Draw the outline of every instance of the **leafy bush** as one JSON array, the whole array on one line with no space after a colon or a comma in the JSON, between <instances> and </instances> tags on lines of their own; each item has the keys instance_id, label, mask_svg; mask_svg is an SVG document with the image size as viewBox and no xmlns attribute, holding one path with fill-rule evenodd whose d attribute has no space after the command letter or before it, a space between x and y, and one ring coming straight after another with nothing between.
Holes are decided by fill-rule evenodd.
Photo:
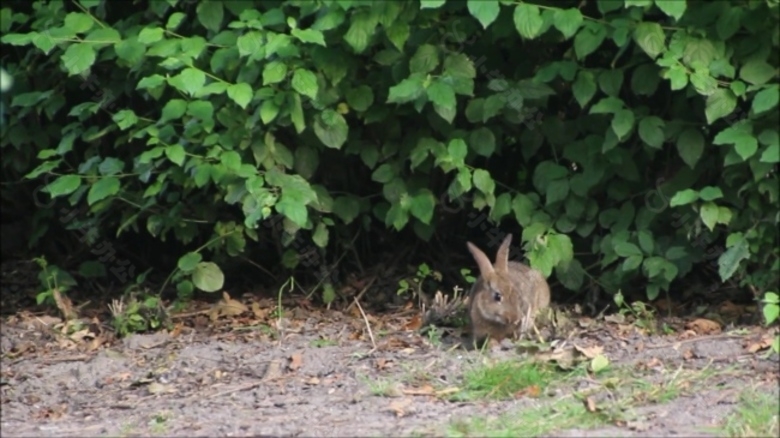
<instances>
[{"instance_id":1,"label":"leafy bush","mask_svg":"<svg viewBox=\"0 0 780 438\"><path fill-rule=\"evenodd\" d=\"M173 278L182 294L221 288L220 262L248 251L248 243L283 229L281 262L287 267L320 265L326 249L347 238L347 228L410 230L427 241L434 233L479 228L495 246L503 236L499 230L517 230L530 263L574 292L587 281L612 293L628 287L645 287L651 301L677 281L716 269L720 282L737 281L761 296L780 276L778 188L778 4L771 0L700 2L638 0L598 1L417 0L382 2L356 0L187 2L173 0L136 3L83 0L76 2L7 2L0 16L6 69L15 79L2 139L4 178L40 181L58 206L83 207L65 227L88 227L87 241L147 233L162 242L172 238L188 248ZM34 210L31 246L36 247L61 209ZM453 201L469 208L467 216L451 213ZM21 188L3 185L4 199Z\"/></svg>"}]
</instances>

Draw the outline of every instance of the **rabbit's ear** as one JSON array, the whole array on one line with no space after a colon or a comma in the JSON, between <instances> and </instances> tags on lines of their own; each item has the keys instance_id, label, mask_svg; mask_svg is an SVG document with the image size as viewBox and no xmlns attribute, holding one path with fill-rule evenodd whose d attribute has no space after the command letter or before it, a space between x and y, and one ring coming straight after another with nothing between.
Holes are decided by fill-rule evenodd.
<instances>
[{"instance_id":1,"label":"rabbit's ear","mask_svg":"<svg viewBox=\"0 0 780 438\"><path fill-rule=\"evenodd\" d=\"M503 272L507 272L508 268L508 264L509 248L511 243L512 237L512 233L506 235L497 252L495 266L496 271Z\"/></svg>"},{"instance_id":2,"label":"rabbit's ear","mask_svg":"<svg viewBox=\"0 0 780 438\"><path fill-rule=\"evenodd\" d=\"M492 273L494 269L486 254L470 242L467 242L467 246L472 255L477 263L480 272L483 277Z\"/></svg>"}]
</instances>

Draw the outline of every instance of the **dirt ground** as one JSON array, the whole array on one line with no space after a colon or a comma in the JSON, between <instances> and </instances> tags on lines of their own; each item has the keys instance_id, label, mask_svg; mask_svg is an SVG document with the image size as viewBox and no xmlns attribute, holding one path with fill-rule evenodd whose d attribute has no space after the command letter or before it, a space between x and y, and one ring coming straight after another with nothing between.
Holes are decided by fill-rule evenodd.
<instances>
[{"instance_id":1,"label":"dirt ground","mask_svg":"<svg viewBox=\"0 0 780 438\"><path fill-rule=\"evenodd\" d=\"M583 351L598 351L609 360L608 373L561 373L541 391L522 391L509 398L465 397L466 372L501 361L529 362L531 355L506 343L484 352L454 348L457 337L425 335L408 329L410 317L381 318L369 314L367 319L330 310L317 317L301 314L282 321L283 330L234 318L219 328L193 328L180 323L175 330L97 343L92 335L101 330L87 328L69 337L62 335L53 318L29 315L4 319L0 341L3 355L0 388L2 399L1 431L3 437L126 436L252 436L256 437L403 436L719 436L739 434L727 431L747 392L778 401L778 356L752 351L766 331L759 328L707 336L647 336L629 326L603 322L568 340L562 350L576 345ZM750 428L743 428L742 436L750 436Z\"/></svg>"}]
</instances>

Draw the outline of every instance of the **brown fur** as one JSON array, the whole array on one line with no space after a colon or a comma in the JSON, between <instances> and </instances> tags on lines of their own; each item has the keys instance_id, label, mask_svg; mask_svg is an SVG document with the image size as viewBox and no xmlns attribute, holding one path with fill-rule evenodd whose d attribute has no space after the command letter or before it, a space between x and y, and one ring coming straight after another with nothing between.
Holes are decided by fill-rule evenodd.
<instances>
[{"instance_id":1,"label":"brown fur","mask_svg":"<svg viewBox=\"0 0 780 438\"><path fill-rule=\"evenodd\" d=\"M516 337L519 333L526 332L532 325L537 312L549 305L550 299L549 286L540 272L524 264L508 260L509 248L513 236L508 233L497 252L495 263L491 264L485 253L468 241L467 246L478 265L480 276L472 287L469 300L469 312L472 340L479 343L489 337L498 341L507 337ZM500 296L500 301L495 300Z\"/></svg>"}]
</instances>

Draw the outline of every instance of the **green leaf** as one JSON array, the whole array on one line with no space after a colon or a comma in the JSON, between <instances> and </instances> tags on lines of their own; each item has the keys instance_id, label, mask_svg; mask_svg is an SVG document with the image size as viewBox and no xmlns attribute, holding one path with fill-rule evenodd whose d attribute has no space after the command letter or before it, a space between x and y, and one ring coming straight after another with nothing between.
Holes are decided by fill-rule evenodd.
<instances>
[{"instance_id":1,"label":"green leaf","mask_svg":"<svg viewBox=\"0 0 780 438\"><path fill-rule=\"evenodd\" d=\"M299 68L294 72L291 84L294 90L301 94L306 96L313 100L316 100L319 89L316 75L312 72L303 68Z\"/></svg>"},{"instance_id":2,"label":"green leaf","mask_svg":"<svg viewBox=\"0 0 780 438\"><path fill-rule=\"evenodd\" d=\"M434 104L451 110L456 108L456 98L455 93L451 86L437 78L426 90L427 96Z\"/></svg>"},{"instance_id":3,"label":"green leaf","mask_svg":"<svg viewBox=\"0 0 780 438\"><path fill-rule=\"evenodd\" d=\"M288 98L288 105L290 113L291 121L292 121L296 131L299 135L305 128L305 123L303 111L301 98L298 93L289 93Z\"/></svg>"},{"instance_id":4,"label":"green leaf","mask_svg":"<svg viewBox=\"0 0 780 438\"><path fill-rule=\"evenodd\" d=\"M439 65L439 51L435 46L428 44L422 44L417 50L410 60L409 63L409 69L412 74L417 73L427 74L434 70Z\"/></svg>"},{"instance_id":5,"label":"green leaf","mask_svg":"<svg viewBox=\"0 0 780 438\"><path fill-rule=\"evenodd\" d=\"M589 112L591 114L599 114L616 113L624 109L624 105L623 101L617 98L613 97L606 97L598 102L592 106Z\"/></svg>"},{"instance_id":6,"label":"green leaf","mask_svg":"<svg viewBox=\"0 0 780 438\"><path fill-rule=\"evenodd\" d=\"M175 144L165 147L164 151L166 156L170 161L179 166L183 166L186 155L185 150L181 144Z\"/></svg>"},{"instance_id":7,"label":"green leaf","mask_svg":"<svg viewBox=\"0 0 780 438\"><path fill-rule=\"evenodd\" d=\"M688 85L689 77L688 73L685 68L681 65L675 64L662 74L663 77L670 80L670 87L672 91L681 90Z\"/></svg>"},{"instance_id":8,"label":"green leaf","mask_svg":"<svg viewBox=\"0 0 780 438\"><path fill-rule=\"evenodd\" d=\"M164 34L164 30L159 27L148 27L140 30L140 31L137 37L138 42L144 45L150 45L159 41L163 39Z\"/></svg>"},{"instance_id":9,"label":"green leaf","mask_svg":"<svg viewBox=\"0 0 780 438\"><path fill-rule=\"evenodd\" d=\"M187 108L187 102L182 99L172 99L166 103L162 110L162 116L159 123L164 123L173 120L177 120L184 116L186 112Z\"/></svg>"},{"instance_id":10,"label":"green leaf","mask_svg":"<svg viewBox=\"0 0 780 438\"><path fill-rule=\"evenodd\" d=\"M758 149L758 141L751 131L750 125L746 123L739 123L725 129L717 134L713 140L713 144L718 145L733 144L738 155L744 160L754 156Z\"/></svg>"},{"instance_id":11,"label":"green leaf","mask_svg":"<svg viewBox=\"0 0 780 438\"><path fill-rule=\"evenodd\" d=\"M44 191L49 193L52 198L69 195L78 189L82 182L81 177L77 175L63 175L47 185L44 189Z\"/></svg>"},{"instance_id":12,"label":"green leaf","mask_svg":"<svg viewBox=\"0 0 780 438\"><path fill-rule=\"evenodd\" d=\"M499 14L500 10L500 6L498 0L468 0L467 5L468 10L472 16L476 18L481 24L485 30L489 25L495 21Z\"/></svg>"},{"instance_id":13,"label":"green leaf","mask_svg":"<svg viewBox=\"0 0 780 438\"><path fill-rule=\"evenodd\" d=\"M442 6L446 3L446 0L420 0L420 9L424 9L428 8L432 9L436 9Z\"/></svg>"},{"instance_id":14,"label":"green leaf","mask_svg":"<svg viewBox=\"0 0 780 438\"><path fill-rule=\"evenodd\" d=\"M281 82L286 76L288 70L287 65L282 62L278 61L273 61L266 64L263 70L262 76L263 80L262 84L264 86Z\"/></svg>"},{"instance_id":15,"label":"green leaf","mask_svg":"<svg viewBox=\"0 0 780 438\"><path fill-rule=\"evenodd\" d=\"M521 3L516 5L513 15L513 19L515 27L519 34L525 39L533 39L538 36L542 29L544 24L544 21L542 17L538 6L526 3Z\"/></svg>"},{"instance_id":16,"label":"green leaf","mask_svg":"<svg viewBox=\"0 0 780 438\"><path fill-rule=\"evenodd\" d=\"M580 70L575 81L572 86L572 91L581 108L584 108L596 93L597 87L594 75L590 72L585 70Z\"/></svg>"},{"instance_id":17,"label":"green leaf","mask_svg":"<svg viewBox=\"0 0 780 438\"><path fill-rule=\"evenodd\" d=\"M227 89L227 96L231 99L239 106L243 109L247 109L246 108L252 99L253 95L252 89L250 85L242 82L243 83L231 84Z\"/></svg>"},{"instance_id":18,"label":"green leaf","mask_svg":"<svg viewBox=\"0 0 780 438\"><path fill-rule=\"evenodd\" d=\"M224 284L224 275L219 266L212 262L201 262L197 264L192 276L192 282L197 288L205 292L215 292L222 288Z\"/></svg>"},{"instance_id":19,"label":"green leaf","mask_svg":"<svg viewBox=\"0 0 780 438\"><path fill-rule=\"evenodd\" d=\"M263 42L263 35L257 31L250 31L238 37L235 44L240 57L248 57L251 59L263 58L265 54L265 48Z\"/></svg>"},{"instance_id":20,"label":"green leaf","mask_svg":"<svg viewBox=\"0 0 780 438\"><path fill-rule=\"evenodd\" d=\"M753 97L752 108L754 114L759 114L773 109L778 106L778 102L780 99L780 87L773 85L759 92Z\"/></svg>"},{"instance_id":21,"label":"green leaf","mask_svg":"<svg viewBox=\"0 0 780 438\"><path fill-rule=\"evenodd\" d=\"M198 20L205 28L214 32L218 32L220 30L224 15L223 5L222 2L213 0L206 0L198 3L196 10ZM199 287L196 281L196 287Z\"/></svg>"},{"instance_id":22,"label":"green leaf","mask_svg":"<svg viewBox=\"0 0 780 438\"><path fill-rule=\"evenodd\" d=\"M333 212L346 224L351 223L354 219L358 217L360 210L360 206L358 201L355 197L349 196L342 196L334 199Z\"/></svg>"},{"instance_id":23,"label":"green leaf","mask_svg":"<svg viewBox=\"0 0 780 438\"><path fill-rule=\"evenodd\" d=\"M401 21L396 21L389 27L384 30L388 38L391 42L400 52L404 52L404 46L410 35L410 28L408 23Z\"/></svg>"},{"instance_id":24,"label":"green leaf","mask_svg":"<svg viewBox=\"0 0 780 438\"><path fill-rule=\"evenodd\" d=\"M385 184L389 182L396 176L396 172L394 168L391 164L387 163L382 163L372 174L372 180L381 183Z\"/></svg>"},{"instance_id":25,"label":"green leaf","mask_svg":"<svg viewBox=\"0 0 780 438\"><path fill-rule=\"evenodd\" d=\"M430 224L432 219L436 201L436 199L432 192L428 189L422 189L410 199L409 211L413 216L425 224Z\"/></svg>"},{"instance_id":26,"label":"green leaf","mask_svg":"<svg viewBox=\"0 0 780 438\"><path fill-rule=\"evenodd\" d=\"M107 157L102 161L98 167L100 174L106 176L110 176L122 172L125 163L121 160L111 157Z\"/></svg>"},{"instance_id":27,"label":"green leaf","mask_svg":"<svg viewBox=\"0 0 780 438\"><path fill-rule=\"evenodd\" d=\"M91 44L83 43L74 43L68 47L60 58L65 68L71 76L86 72L94 63L96 58L95 50Z\"/></svg>"},{"instance_id":28,"label":"green leaf","mask_svg":"<svg viewBox=\"0 0 780 438\"><path fill-rule=\"evenodd\" d=\"M553 15L553 24L564 36L567 39L572 38L579 29L583 22L583 17L579 9L573 8L567 9L556 9Z\"/></svg>"},{"instance_id":29,"label":"green leaf","mask_svg":"<svg viewBox=\"0 0 780 438\"><path fill-rule=\"evenodd\" d=\"M585 22L574 38L574 50L578 60L583 60L590 54L600 47L607 35L606 27L602 24L593 23L589 22Z\"/></svg>"},{"instance_id":30,"label":"green leaf","mask_svg":"<svg viewBox=\"0 0 780 438\"><path fill-rule=\"evenodd\" d=\"M480 190L483 194L488 195L494 194L495 186L495 182L488 171L483 169L475 169L473 173L473 183L476 188Z\"/></svg>"},{"instance_id":31,"label":"green leaf","mask_svg":"<svg viewBox=\"0 0 780 438\"><path fill-rule=\"evenodd\" d=\"M749 258L750 254L747 239L743 237L737 241L734 245L727 249L718 259L719 273L722 282L729 280L737 270L741 261Z\"/></svg>"},{"instance_id":32,"label":"green leaf","mask_svg":"<svg viewBox=\"0 0 780 438\"><path fill-rule=\"evenodd\" d=\"M305 227L308 220L308 211L306 205L298 200L290 198L285 198L283 195L279 202L274 205L275 210L286 217L293 223L302 228Z\"/></svg>"},{"instance_id":33,"label":"green leaf","mask_svg":"<svg viewBox=\"0 0 780 438\"><path fill-rule=\"evenodd\" d=\"M777 67L774 67L765 61L757 59L751 59L744 64L740 70L739 75L740 78L749 83L755 85L762 85L769 81L777 75Z\"/></svg>"},{"instance_id":34,"label":"green leaf","mask_svg":"<svg viewBox=\"0 0 780 438\"><path fill-rule=\"evenodd\" d=\"M290 33L293 36L303 43L310 43L319 45L323 47L327 47L326 46L323 33L321 31L313 29L309 29L301 30L303 29L293 28Z\"/></svg>"},{"instance_id":35,"label":"green leaf","mask_svg":"<svg viewBox=\"0 0 780 438\"><path fill-rule=\"evenodd\" d=\"M762 154L759 161L763 163L776 163L780 162L780 144L776 143L768 145Z\"/></svg>"},{"instance_id":36,"label":"green leaf","mask_svg":"<svg viewBox=\"0 0 780 438\"><path fill-rule=\"evenodd\" d=\"M655 22L643 22L638 24L634 32L634 40L651 59L655 59L661 52L665 50L665 34L660 24Z\"/></svg>"},{"instance_id":37,"label":"green leaf","mask_svg":"<svg viewBox=\"0 0 780 438\"><path fill-rule=\"evenodd\" d=\"M512 197L510 193L505 192L496 197L496 201L490 211L490 218L498 223L501 219L505 216L511 212Z\"/></svg>"},{"instance_id":38,"label":"green leaf","mask_svg":"<svg viewBox=\"0 0 780 438\"><path fill-rule=\"evenodd\" d=\"M494 153L496 146L496 139L494 133L489 128L481 127L469 133L469 142L471 149L475 151L478 154L489 158Z\"/></svg>"},{"instance_id":39,"label":"green leaf","mask_svg":"<svg viewBox=\"0 0 780 438\"><path fill-rule=\"evenodd\" d=\"M106 198L118 194L121 185L120 180L116 177L111 176L109 177L104 177L97 180L90 188L87 198L87 202L90 206L97 202Z\"/></svg>"},{"instance_id":40,"label":"green leaf","mask_svg":"<svg viewBox=\"0 0 780 438\"><path fill-rule=\"evenodd\" d=\"M639 129L638 129L640 138L648 145L657 149L661 149L665 138L664 133L665 122L657 116L647 116L642 119L639 124Z\"/></svg>"},{"instance_id":41,"label":"green leaf","mask_svg":"<svg viewBox=\"0 0 780 438\"><path fill-rule=\"evenodd\" d=\"M585 272L580 262L576 259L572 259L570 263L566 264L559 264L555 266L556 279L567 289L574 291L579 291L584 282Z\"/></svg>"},{"instance_id":42,"label":"green leaf","mask_svg":"<svg viewBox=\"0 0 780 438\"><path fill-rule=\"evenodd\" d=\"M699 191L699 196L701 200L707 201L711 201L722 198L723 194L720 188L715 186L706 186Z\"/></svg>"},{"instance_id":43,"label":"green leaf","mask_svg":"<svg viewBox=\"0 0 780 438\"><path fill-rule=\"evenodd\" d=\"M367 11L360 11L352 16L350 27L343 38L353 49L357 53L361 53L368 47L369 41L375 32L376 27L378 23L377 18L372 14Z\"/></svg>"},{"instance_id":44,"label":"green leaf","mask_svg":"<svg viewBox=\"0 0 780 438\"><path fill-rule=\"evenodd\" d=\"M626 257L622 265L622 272L630 272L636 270L642 263L645 258L641 255L633 255Z\"/></svg>"},{"instance_id":45,"label":"green leaf","mask_svg":"<svg viewBox=\"0 0 780 438\"><path fill-rule=\"evenodd\" d=\"M719 216L718 206L712 202L706 202L701 205L699 213L703 223L705 224L710 231L713 231L715 226L718 221L718 214Z\"/></svg>"},{"instance_id":46,"label":"green leaf","mask_svg":"<svg viewBox=\"0 0 780 438\"><path fill-rule=\"evenodd\" d=\"M689 204L699 199L699 195L697 191L690 189L686 189L677 192L670 201L670 206L673 207Z\"/></svg>"},{"instance_id":47,"label":"green leaf","mask_svg":"<svg viewBox=\"0 0 780 438\"><path fill-rule=\"evenodd\" d=\"M615 112L611 125L614 132L618 138L622 140L633 128L635 121L635 117L633 111L626 109L622 109Z\"/></svg>"},{"instance_id":48,"label":"green leaf","mask_svg":"<svg viewBox=\"0 0 780 438\"><path fill-rule=\"evenodd\" d=\"M202 89L205 84L206 78L205 74L201 71L193 68L187 68L182 71L178 77L180 78L180 86L175 88L177 88L192 96Z\"/></svg>"},{"instance_id":49,"label":"green leaf","mask_svg":"<svg viewBox=\"0 0 780 438\"><path fill-rule=\"evenodd\" d=\"M324 223L320 222L315 229L314 233L312 235L312 241L319 247L324 249L327 245L329 240L329 229Z\"/></svg>"},{"instance_id":50,"label":"green leaf","mask_svg":"<svg viewBox=\"0 0 780 438\"><path fill-rule=\"evenodd\" d=\"M112 116L112 119L117 125L121 130L126 130L133 126L138 122L138 118L135 113L131 110L120 110Z\"/></svg>"},{"instance_id":51,"label":"green leaf","mask_svg":"<svg viewBox=\"0 0 780 438\"><path fill-rule=\"evenodd\" d=\"M360 112L364 112L374 103L374 95L372 89L366 85L361 85L346 92L346 99L349 106L353 109Z\"/></svg>"},{"instance_id":52,"label":"green leaf","mask_svg":"<svg viewBox=\"0 0 780 438\"><path fill-rule=\"evenodd\" d=\"M179 12L175 12L169 17L166 26L166 30L175 30L186 17L185 13Z\"/></svg>"},{"instance_id":53,"label":"green leaf","mask_svg":"<svg viewBox=\"0 0 780 438\"><path fill-rule=\"evenodd\" d=\"M85 33L91 29L95 25L95 20L92 19L90 15L82 13L76 12L71 12L66 15L64 21L64 27L74 34Z\"/></svg>"},{"instance_id":54,"label":"green leaf","mask_svg":"<svg viewBox=\"0 0 780 438\"><path fill-rule=\"evenodd\" d=\"M672 17L678 22L682 16L686 12L687 5L685 1L667 1L661 0L659 1L655 1L655 5L663 12L668 16Z\"/></svg>"},{"instance_id":55,"label":"green leaf","mask_svg":"<svg viewBox=\"0 0 780 438\"><path fill-rule=\"evenodd\" d=\"M614 250L617 255L621 257L643 256L641 249L636 245L632 243L625 241L616 241L614 244Z\"/></svg>"},{"instance_id":56,"label":"green leaf","mask_svg":"<svg viewBox=\"0 0 780 438\"><path fill-rule=\"evenodd\" d=\"M459 167L463 164L468 151L468 147L466 143L463 139L457 138L450 141L447 147L447 151L452 161L455 165Z\"/></svg>"},{"instance_id":57,"label":"green leaf","mask_svg":"<svg viewBox=\"0 0 780 438\"><path fill-rule=\"evenodd\" d=\"M280 111L280 107L276 104L274 100L266 100L261 104L260 111L260 117L263 124L268 125L276 118Z\"/></svg>"},{"instance_id":58,"label":"green leaf","mask_svg":"<svg viewBox=\"0 0 780 438\"><path fill-rule=\"evenodd\" d=\"M692 169L693 169L702 155L704 147L704 137L698 129L694 128L688 128L679 135L676 145L678 152L683 161Z\"/></svg>"},{"instance_id":59,"label":"green leaf","mask_svg":"<svg viewBox=\"0 0 780 438\"><path fill-rule=\"evenodd\" d=\"M425 91L422 79L416 76L414 76L403 80L398 84L389 89L388 98L386 103L404 103L416 100Z\"/></svg>"},{"instance_id":60,"label":"green leaf","mask_svg":"<svg viewBox=\"0 0 780 438\"><path fill-rule=\"evenodd\" d=\"M443 65L444 73L448 74L455 78L474 79L476 76L476 70L473 62L469 57L462 53L454 53L456 54L451 54L446 57Z\"/></svg>"},{"instance_id":61,"label":"green leaf","mask_svg":"<svg viewBox=\"0 0 780 438\"><path fill-rule=\"evenodd\" d=\"M724 88L719 88L706 98L705 113L708 124L712 125L715 121L732 113L736 107L737 103L736 97L732 91Z\"/></svg>"},{"instance_id":62,"label":"green leaf","mask_svg":"<svg viewBox=\"0 0 780 438\"><path fill-rule=\"evenodd\" d=\"M551 181L547 186L545 191L546 201L546 206L550 206L558 202L564 201L569 195L570 185L568 179L559 179Z\"/></svg>"},{"instance_id":63,"label":"green leaf","mask_svg":"<svg viewBox=\"0 0 780 438\"><path fill-rule=\"evenodd\" d=\"M202 260L202 255L197 252L188 252L179 258L177 265L178 269L187 273L194 270L197 266Z\"/></svg>"},{"instance_id":64,"label":"green leaf","mask_svg":"<svg viewBox=\"0 0 780 438\"><path fill-rule=\"evenodd\" d=\"M313 127L316 135L324 145L330 148L339 149L346 141L348 136L349 128L346 121L342 115L335 111L330 109L326 109L315 119Z\"/></svg>"},{"instance_id":65,"label":"green leaf","mask_svg":"<svg viewBox=\"0 0 780 438\"><path fill-rule=\"evenodd\" d=\"M598 79L599 85L603 92L609 96L619 97L621 87L622 87L624 76L622 71L618 69L609 69L601 72Z\"/></svg>"}]
</instances>

